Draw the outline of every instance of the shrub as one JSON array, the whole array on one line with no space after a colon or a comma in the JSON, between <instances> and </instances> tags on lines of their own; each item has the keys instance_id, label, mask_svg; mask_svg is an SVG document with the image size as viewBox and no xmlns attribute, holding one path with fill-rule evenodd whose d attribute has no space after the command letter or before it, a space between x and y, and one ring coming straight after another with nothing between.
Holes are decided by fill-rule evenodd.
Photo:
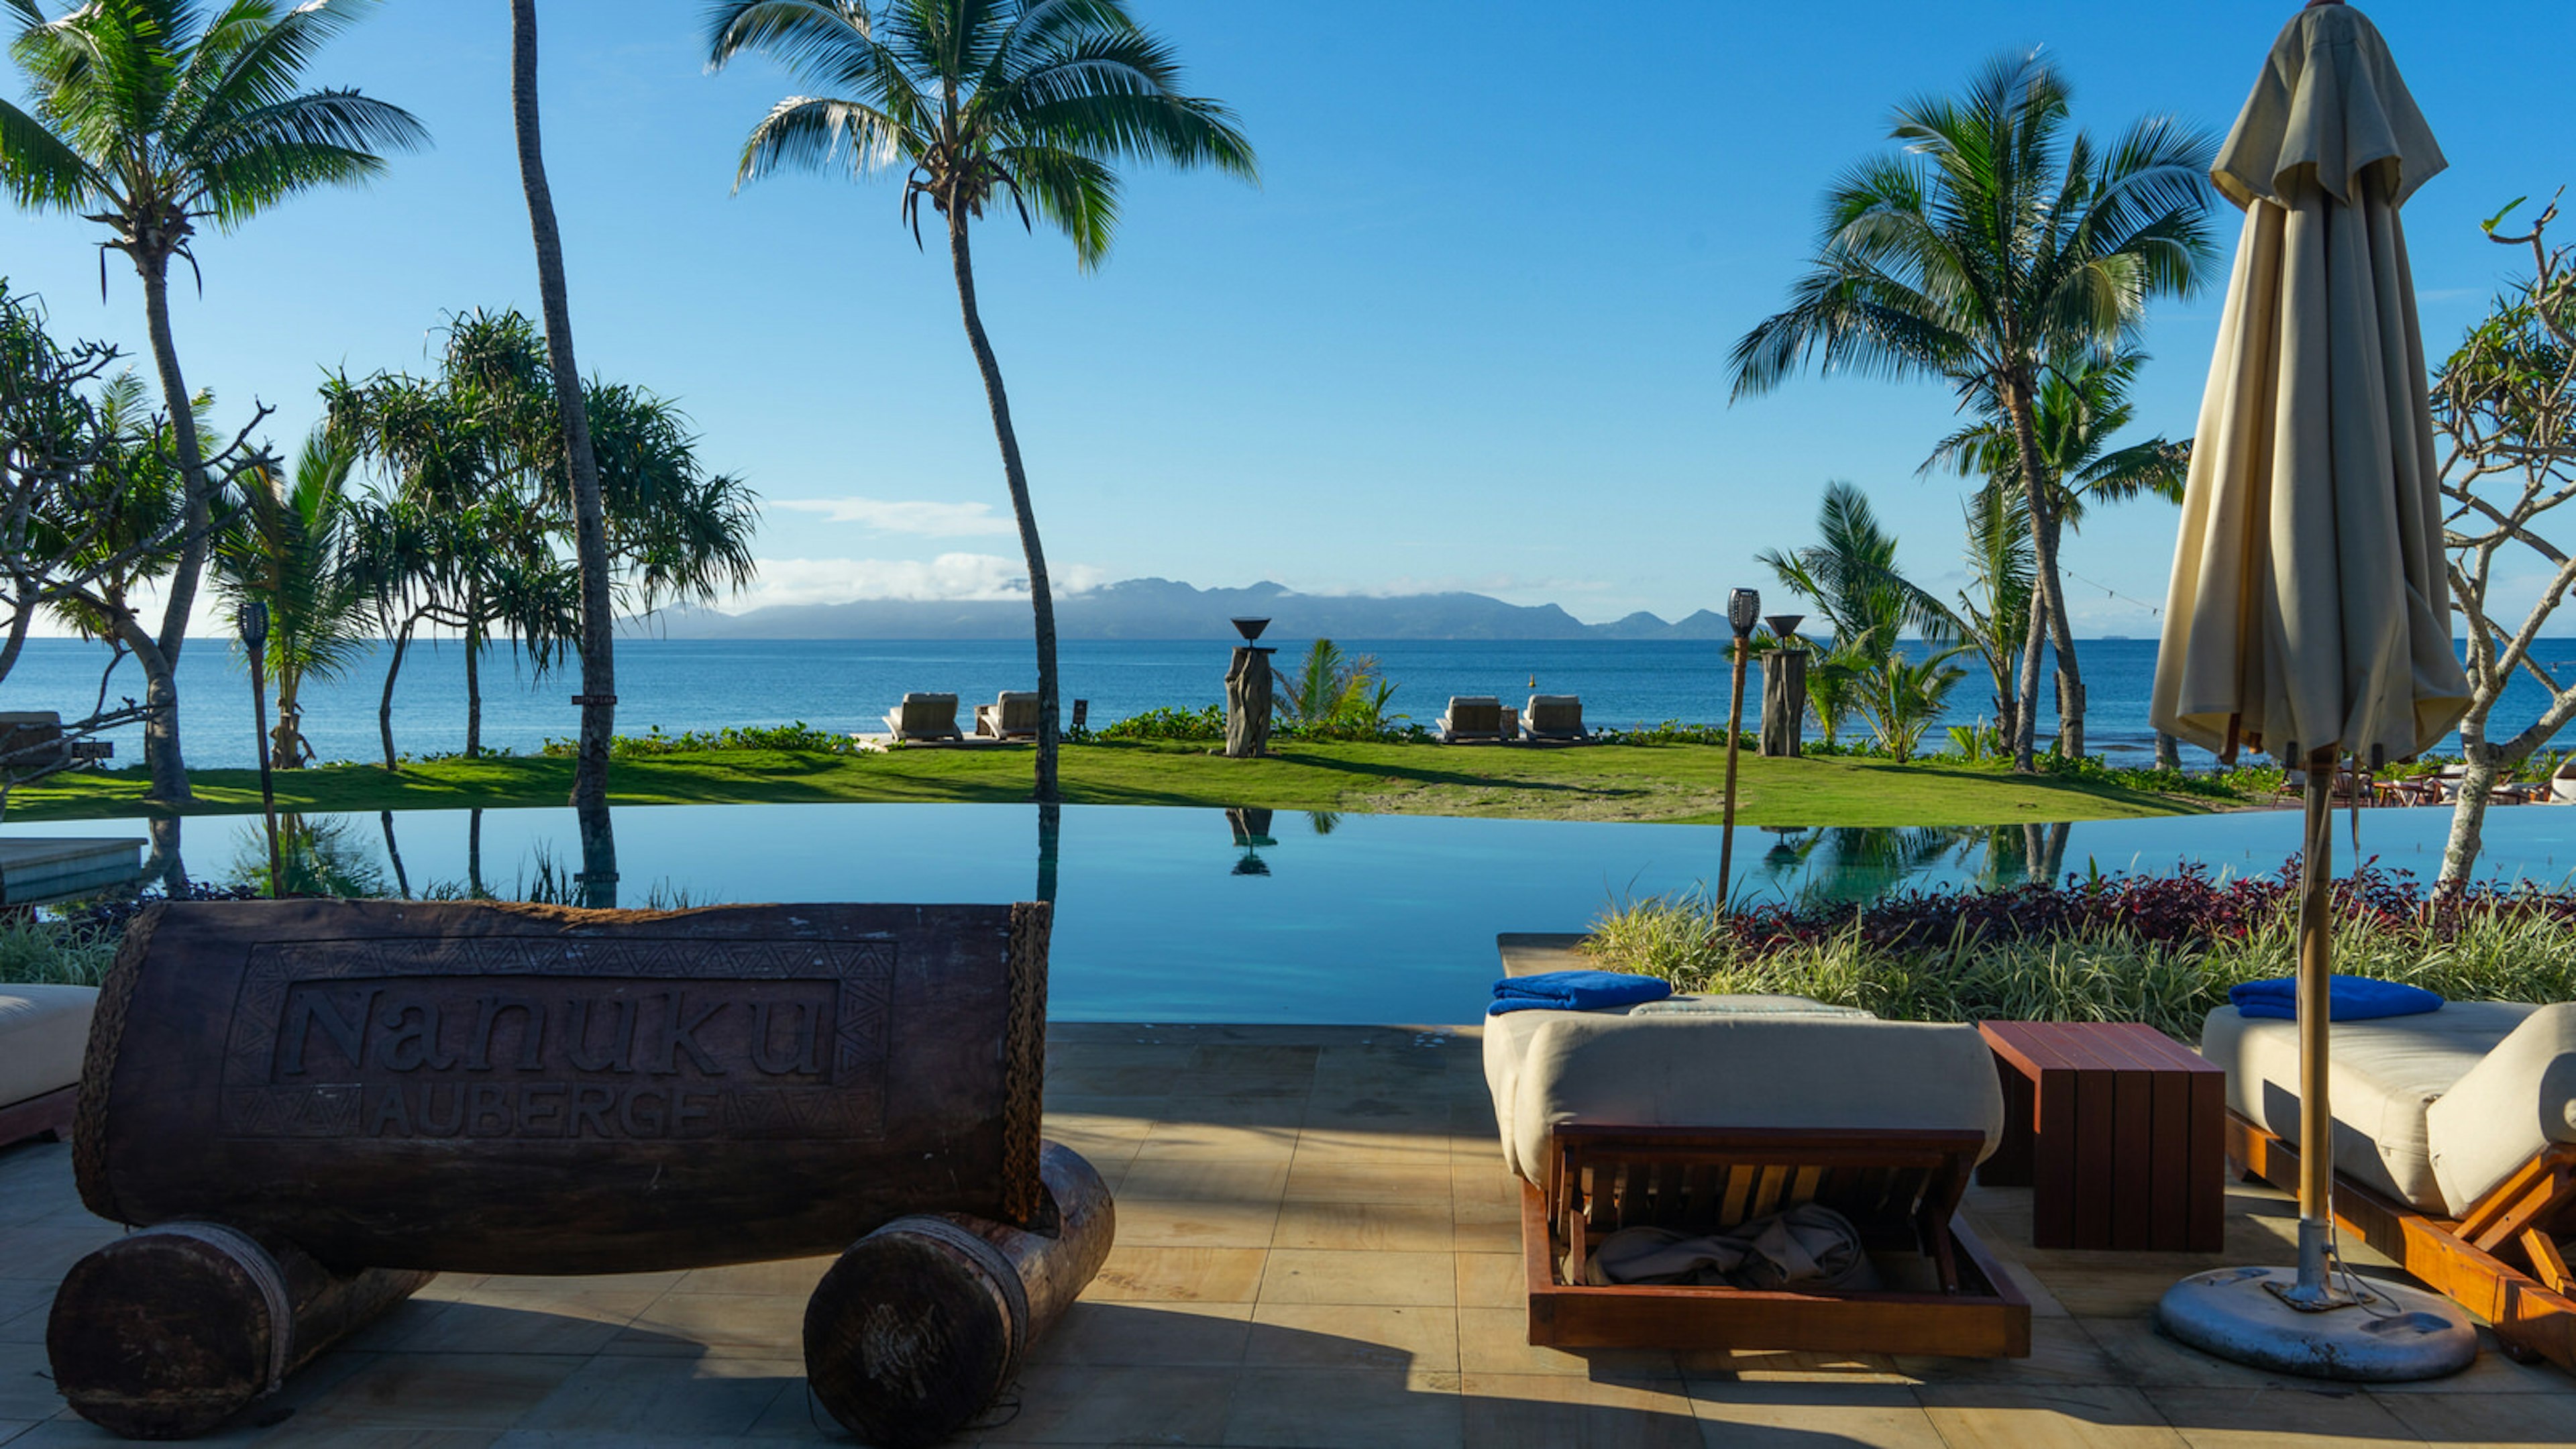
<instances>
[{"instance_id":1,"label":"shrub","mask_svg":"<svg viewBox=\"0 0 2576 1449\"><path fill-rule=\"evenodd\" d=\"M784 726L756 727L728 727L712 731L685 731L677 735L665 734L657 724L641 736L617 735L611 739L611 758L626 759L686 753L740 750L773 750L854 756L869 752L862 743L846 735L813 728L800 720ZM578 754L577 740L547 739L542 753L549 757L569 757Z\"/></svg>"},{"instance_id":2,"label":"shrub","mask_svg":"<svg viewBox=\"0 0 2576 1449\"><path fill-rule=\"evenodd\" d=\"M0 983L99 985L116 952L116 938L105 932L68 923L21 918L0 920Z\"/></svg>"},{"instance_id":3,"label":"shrub","mask_svg":"<svg viewBox=\"0 0 2576 1449\"><path fill-rule=\"evenodd\" d=\"M1161 741L1221 741L1225 732L1225 715L1222 705L1211 704L1198 711L1161 707L1110 724L1099 731L1099 737L1105 740Z\"/></svg>"},{"instance_id":4,"label":"shrub","mask_svg":"<svg viewBox=\"0 0 2576 1449\"><path fill-rule=\"evenodd\" d=\"M1866 905L1740 907L1728 914L1699 894L1615 905L1596 921L1590 947L1608 966L1662 976L1683 989L1716 992L1779 992L1864 1008L1891 1019L1951 1021L1986 1019L2144 1021L2184 1041L2197 1040L2201 1018L2241 981L2291 975L2296 961L2297 870L2294 864L2273 875L2223 879L2196 865L2167 876L2113 877L1982 891L1947 889L1905 892ZM2556 1001L2576 996L2576 894L2529 887L2476 891L2436 906L2407 875L2366 865L2334 886L2337 972L2406 981L2457 999Z\"/></svg>"}]
</instances>

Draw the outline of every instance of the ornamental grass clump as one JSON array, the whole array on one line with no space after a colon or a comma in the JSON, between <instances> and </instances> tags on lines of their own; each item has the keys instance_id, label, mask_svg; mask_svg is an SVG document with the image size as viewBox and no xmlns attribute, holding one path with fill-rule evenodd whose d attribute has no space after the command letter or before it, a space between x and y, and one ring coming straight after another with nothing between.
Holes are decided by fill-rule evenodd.
<instances>
[{"instance_id":1,"label":"ornamental grass clump","mask_svg":"<svg viewBox=\"0 0 2576 1449\"><path fill-rule=\"evenodd\" d=\"M2184 1041L2196 1041L2202 1017L2242 981L2291 975L2296 965L2296 862L2273 875L2221 879L2194 865L2174 875L2028 885L1995 891L1948 889L1906 892L1864 905L1747 907L1725 914L1699 894L1619 904L1595 922L1590 948L1607 966L1661 976L1689 992L1793 994L1865 1009L1887 1019L1966 1022L1982 1019L2146 1022ZM2336 971L2407 982L2455 1000L2576 1000L2576 893L2527 887L2473 891L2444 901L2425 896L2409 875L2366 866L2335 885Z\"/></svg>"},{"instance_id":2,"label":"ornamental grass clump","mask_svg":"<svg viewBox=\"0 0 2576 1449\"><path fill-rule=\"evenodd\" d=\"M0 984L62 984L97 986L116 954L117 939L111 934L63 923L20 918L0 921Z\"/></svg>"}]
</instances>

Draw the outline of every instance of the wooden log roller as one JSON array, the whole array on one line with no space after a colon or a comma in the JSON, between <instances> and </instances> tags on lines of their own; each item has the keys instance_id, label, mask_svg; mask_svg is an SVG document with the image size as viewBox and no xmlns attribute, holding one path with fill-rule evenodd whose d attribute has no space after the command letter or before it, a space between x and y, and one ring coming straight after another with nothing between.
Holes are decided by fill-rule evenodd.
<instances>
[{"instance_id":1,"label":"wooden log roller","mask_svg":"<svg viewBox=\"0 0 2576 1449\"><path fill-rule=\"evenodd\" d=\"M54 1300L46 1341L60 1392L83 1418L127 1438L176 1439L201 1434L279 1388L288 1375L404 1299L435 1276L427 1271L374 1269L335 1274L292 1245L262 1241L231 1227L201 1222L172 1222L138 1231L85 1256L69 1271Z\"/></svg>"},{"instance_id":2,"label":"wooden log roller","mask_svg":"<svg viewBox=\"0 0 2576 1449\"><path fill-rule=\"evenodd\" d=\"M840 1424L866 1443L901 1449L944 1440L989 1408L1017 1373L1027 1345L1061 1316L1100 1269L1114 1241L1114 1199L1095 1169L1074 1151L1052 1142L1043 1147L1042 1171L1053 1222L1031 1231L961 1214L907 1216L888 1223L850 1247L820 1281L809 1301L803 1331L808 1378L815 1396Z\"/></svg>"}]
</instances>

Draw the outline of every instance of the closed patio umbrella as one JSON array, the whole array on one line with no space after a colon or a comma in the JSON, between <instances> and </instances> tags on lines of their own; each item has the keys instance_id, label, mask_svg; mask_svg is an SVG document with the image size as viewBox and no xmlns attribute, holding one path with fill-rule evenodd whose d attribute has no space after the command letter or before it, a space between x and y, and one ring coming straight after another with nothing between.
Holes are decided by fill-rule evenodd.
<instances>
[{"instance_id":1,"label":"closed patio umbrella","mask_svg":"<svg viewBox=\"0 0 2576 1449\"><path fill-rule=\"evenodd\" d=\"M2315 0L2282 31L2213 172L2215 183L2247 212L2197 433L2151 702L2155 727L2226 755L2248 744L2306 772L2306 822L2299 941L2301 1222L2297 1271L2236 1269L2194 1276L2168 1293L2160 1316L2177 1337L2244 1362L2341 1378L2421 1378L2463 1367L2475 1354L2475 1336L2455 1307L2410 1289L2339 1287L2331 1270L2332 1127L2327 1090L2331 837L2327 822L2337 761L2411 757L2442 738L2467 708L2469 688L2454 652L2424 357L2399 210L2446 162L2375 27L2342 0Z\"/></svg>"}]
</instances>

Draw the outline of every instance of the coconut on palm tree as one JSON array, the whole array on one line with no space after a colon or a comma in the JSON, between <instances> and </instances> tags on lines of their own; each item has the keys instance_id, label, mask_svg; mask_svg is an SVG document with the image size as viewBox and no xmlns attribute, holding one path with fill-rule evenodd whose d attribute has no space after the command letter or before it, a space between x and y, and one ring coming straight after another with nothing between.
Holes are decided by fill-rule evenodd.
<instances>
[{"instance_id":1,"label":"coconut on palm tree","mask_svg":"<svg viewBox=\"0 0 2576 1449\"><path fill-rule=\"evenodd\" d=\"M1966 406L2011 423L2024 499L2034 521L2036 597L2018 685L2016 767L2032 770L2043 624L2050 613L2063 617L2050 502L2035 413L2048 360L2113 347L2136 332L2151 299L2188 294L2201 283L2215 254L2209 232L2211 139L2167 117L2138 121L2105 148L2081 132L2067 138L2070 88L2055 67L2034 53L2001 57L1974 77L1964 95L1916 99L1897 108L1891 134L1906 150L1864 161L1832 186L1813 264L1792 286L1790 306L1757 325L1731 350L1735 397L1765 393L1808 365L1893 378L1936 377L1950 382Z\"/></svg>"},{"instance_id":2,"label":"coconut on palm tree","mask_svg":"<svg viewBox=\"0 0 2576 1449\"><path fill-rule=\"evenodd\" d=\"M200 222L230 230L277 202L318 187L363 182L385 167L379 152L423 145L427 132L409 112L350 90L303 90L302 72L322 45L370 7L369 0L231 0L209 14L192 0L90 0L58 18L48 18L38 0L4 0L20 27L10 50L34 92L31 110L0 101L0 182L21 205L79 213L109 229L102 248L125 253L142 283L150 344L184 490L185 540L170 568L159 632L132 641L153 707L144 737L153 799L191 799L180 748L175 672L213 533L212 507L223 480L213 475L175 348L168 304L169 268L175 258L197 267L193 248Z\"/></svg>"},{"instance_id":3,"label":"coconut on palm tree","mask_svg":"<svg viewBox=\"0 0 2576 1449\"><path fill-rule=\"evenodd\" d=\"M276 697L276 722L271 732L271 759L282 769L301 768L313 755L301 732L301 687L308 680L328 681L347 671L373 637L369 592L352 564L358 532L355 502L348 487L355 451L320 428L305 439L290 477L268 466L253 471L239 508L218 537L212 560L218 590L239 614L242 604L265 604L269 624L262 661Z\"/></svg>"},{"instance_id":4,"label":"coconut on palm tree","mask_svg":"<svg viewBox=\"0 0 2576 1449\"><path fill-rule=\"evenodd\" d=\"M710 14L710 64L718 69L745 51L765 52L813 87L815 93L784 98L753 129L740 155L736 185L788 168L903 176L901 215L919 237L922 202L943 222L965 331L983 381L1028 573L1037 656L1039 727L1034 789L1041 803L1057 800L1058 692L1054 611L1048 572L1002 374L979 311L971 257L971 225L992 209L1061 229L1072 240L1080 267L1096 267L1109 250L1119 212L1119 162L1207 165L1249 179L1257 175L1253 152L1222 104L1184 93L1174 51L1134 21L1125 0L892 0L873 11L860 0L722 0Z\"/></svg>"}]
</instances>

